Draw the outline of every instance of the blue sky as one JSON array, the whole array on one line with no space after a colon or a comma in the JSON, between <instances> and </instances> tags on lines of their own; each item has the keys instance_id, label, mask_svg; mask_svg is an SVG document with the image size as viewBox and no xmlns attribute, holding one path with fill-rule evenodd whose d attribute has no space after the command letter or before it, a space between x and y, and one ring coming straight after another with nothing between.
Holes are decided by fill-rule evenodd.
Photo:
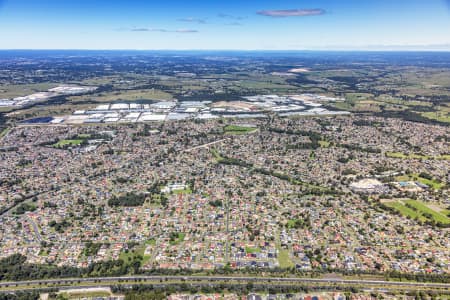
<instances>
[{"instance_id":1,"label":"blue sky","mask_svg":"<svg viewBox=\"0 0 450 300\"><path fill-rule=\"evenodd\" d=\"M450 50L450 0L274 0L204 0L166 0L162 1L142 0L0 0L0 48L5 49L193 49L292 50L316 49L351 50L411 50L415 49Z\"/></svg>"}]
</instances>

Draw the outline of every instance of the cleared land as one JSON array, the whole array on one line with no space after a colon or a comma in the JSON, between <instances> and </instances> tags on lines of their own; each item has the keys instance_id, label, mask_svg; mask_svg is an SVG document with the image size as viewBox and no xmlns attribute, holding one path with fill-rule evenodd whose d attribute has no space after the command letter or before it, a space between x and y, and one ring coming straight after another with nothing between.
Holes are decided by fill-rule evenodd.
<instances>
[{"instance_id":1,"label":"cleared land","mask_svg":"<svg viewBox=\"0 0 450 300\"><path fill-rule=\"evenodd\" d=\"M48 83L38 83L36 84L28 84L6 85L0 85L0 99L8 99L25 96L35 93L40 92L46 91L59 85L58 84Z\"/></svg>"},{"instance_id":2,"label":"cleared land","mask_svg":"<svg viewBox=\"0 0 450 300\"><path fill-rule=\"evenodd\" d=\"M282 268L290 268L294 266L294 264L289 257L289 251L284 249L279 249L278 258L279 266Z\"/></svg>"},{"instance_id":3,"label":"cleared land","mask_svg":"<svg viewBox=\"0 0 450 300\"><path fill-rule=\"evenodd\" d=\"M87 101L100 102L110 102L123 100L124 101L154 100L169 100L173 99L172 95L163 91L155 89L144 89L140 90L139 89L135 90L124 90L108 92L100 93L87 96L74 96L69 98L70 101L78 103Z\"/></svg>"}]
</instances>

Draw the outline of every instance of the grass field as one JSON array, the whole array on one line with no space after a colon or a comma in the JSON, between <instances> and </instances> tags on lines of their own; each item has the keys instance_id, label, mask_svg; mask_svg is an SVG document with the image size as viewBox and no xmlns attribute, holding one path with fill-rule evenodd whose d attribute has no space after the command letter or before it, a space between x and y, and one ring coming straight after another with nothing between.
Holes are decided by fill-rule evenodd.
<instances>
[{"instance_id":1,"label":"grass field","mask_svg":"<svg viewBox=\"0 0 450 300\"><path fill-rule=\"evenodd\" d=\"M121 259L126 263L128 263L133 260L133 257L138 256L139 256L143 257L144 261L150 259L150 257L145 257L144 254L146 246L146 244L144 244L136 247L132 250L127 252L126 251L122 251L119 256L119 259Z\"/></svg>"},{"instance_id":2,"label":"grass field","mask_svg":"<svg viewBox=\"0 0 450 300\"><path fill-rule=\"evenodd\" d=\"M235 83L238 87L245 89L263 89L267 90L284 91L294 90L297 88L294 86L281 83L283 82L276 83L271 80L270 81L266 78L254 78L257 80L241 80Z\"/></svg>"},{"instance_id":3,"label":"grass field","mask_svg":"<svg viewBox=\"0 0 450 300\"><path fill-rule=\"evenodd\" d=\"M151 100L171 100L174 98L168 93L164 92L160 90L152 89L143 89L141 90L125 90L109 92L100 93L87 96L75 96L69 97L70 101L79 103L85 101L106 102L110 102L120 100L128 101Z\"/></svg>"},{"instance_id":4,"label":"grass field","mask_svg":"<svg viewBox=\"0 0 450 300\"><path fill-rule=\"evenodd\" d=\"M446 112L425 112L421 114L422 116L427 118L429 119L436 120L441 122L450 123L450 113Z\"/></svg>"},{"instance_id":5,"label":"grass field","mask_svg":"<svg viewBox=\"0 0 450 300\"><path fill-rule=\"evenodd\" d=\"M0 113L6 113L11 111L15 108L11 107L8 107L6 106L4 107L0 107Z\"/></svg>"},{"instance_id":6,"label":"grass field","mask_svg":"<svg viewBox=\"0 0 450 300\"><path fill-rule=\"evenodd\" d=\"M369 111L374 112L380 112L381 110L380 106L383 103L379 102L370 100L363 100L361 101L357 101L353 102L349 101L342 102L338 102L331 104L336 108L342 110L354 112L360 112L364 111L365 112Z\"/></svg>"},{"instance_id":7,"label":"grass field","mask_svg":"<svg viewBox=\"0 0 450 300\"><path fill-rule=\"evenodd\" d=\"M450 218L440 212L438 212L434 210L427 206L422 202L414 200L407 200L405 202L417 209L421 214L427 215L431 215L432 219L439 223L446 224L450 224Z\"/></svg>"},{"instance_id":8,"label":"grass field","mask_svg":"<svg viewBox=\"0 0 450 300\"><path fill-rule=\"evenodd\" d=\"M253 127L240 126L234 125L229 125L224 128L225 135L226 134L245 134L253 132L257 130L257 128Z\"/></svg>"},{"instance_id":9,"label":"grass field","mask_svg":"<svg viewBox=\"0 0 450 300\"><path fill-rule=\"evenodd\" d=\"M210 150L215 159L218 160L222 159L222 157L218 151L215 149L213 148Z\"/></svg>"},{"instance_id":10,"label":"grass field","mask_svg":"<svg viewBox=\"0 0 450 300\"><path fill-rule=\"evenodd\" d=\"M9 85L0 85L0 99L9 99L17 97L26 96L34 93L47 91L47 90L55 87L59 85L58 84L46 83L39 83L37 84L31 84Z\"/></svg>"},{"instance_id":11,"label":"grass field","mask_svg":"<svg viewBox=\"0 0 450 300\"><path fill-rule=\"evenodd\" d=\"M418 177L417 180L418 181L423 184L427 185L433 188L434 189L442 189L445 185L445 184L436 180L431 180L424 178Z\"/></svg>"},{"instance_id":12,"label":"grass field","mask_svg":"<svg viewBox=\"0 0 450 300\"><path fill-rule=\"evenodd\" d=\"M403 204L399 202L395 201L397 202L389 202L384 204L395 209L403 215L403 216L408 217L412 219L416 219L416 218L421 221L425 221L428 219L426 218L417 212L407 207Z\"/></svg>"},{"instance_id":13,"label":"grass field","mask_svg":"<svg viewBox=\"0 0 450 300\"><path fill-rule=\"evenodd\" d=\"M420 78L415 74L410 73L402 75L405 80L409 84L402 84L399 86L400 92L395 96L383 94L377 96L367 93L347 93L345 97L346 101L333 104L336 108L355 112L362 111L381 112L382 110L389 111L406 111L413 112L425 118L445 123L450 123L450 109L447 105L433 106L433 103L426 101L421 101L403 100L399 95L418 95L427 96L436 95L437 89L436 83L433 84L432 81L426 81L426 77L434 78L438 82L445 82L440 88L439 93L443 95L449 93L443 88L449 84L448 78L444 78L441 74L428 74L422 77L422 72ZM383 76L378 83L377 88L382 88L384 91L384 85L398 84L398 78L389 78L389 76ZM334 72L321 72L320 76L328 76L332 75L345 76ZM359 77L364 75L355 73L351 76Z\"/></svg>"},{"instance_id":14,"label":"grass field","mask_svg":"<svg viewBox=\"0 0 450 300\"><path fill-rule=\"evenodd\" d=\"M386 152L386 157L392 158L409 159L427 159L427 156L415 154L407 154L399 152Z\"/></svg>"},{"instance_id":15,"label":"grass field","mask_svg":"<svg viewBox=\"0 0 450 300\"><path fill-rule=\"evenodd\" d=\"M418 174L413 174L411 175L407 175L399 176L394 179L397 181L404 181L402 182L411 181L416 181L426 185L434 189L442 189L445 185L445 184L435 179L432 179L432 180L420 177Z\"/></svg>"},{"instance_id":16,"label":"grass field","mask_svg":"<svg viewBox=\"0 0 450 300\"><path fill-rule=\"evenodd\" d=\"M407 159L429 159L446 160L450 160L450 155L431 156L418 154L413 153L411 154L407 154L399 152L386 152L385 155L390 158Z\"/></svg>"},{"instance_id":17,"label":"grass field","mask_svg":"<svg viewBox=\"0 0 450 300\"><path fill-rule=\"evenodd\" d=\"M73 140L62 140L53 145L53 147L59 148L67 146L79 146L84 141L81 139L75 139Z\"/></svg>"},{"instance_id":18,"label":"grass field","mask_svg":"<svg viewBox=\"0 0 450 300\"><path fill-rule=\"evenodd\" d=\"M0 133L0 139L4 137L10 130L10 128L7 128L3 129Z\"/></svg>"},{"instance_id":19,"label":"grass field","mask_svg":"<svg viewBox=\"0 0 450 300\"><path fill-rule=\"evenodd\" d=\"M176 195L183 194L192 194L192 190L190 188L187 188L183 189L179 189L171 191L174 192L172 193Z\"/></svg>"},{"instance_id":20,"label":"grass field","mask_svg":"<svg viewBox=\"0 0 450 300\"><path fill-rule=\"evenodd\" d=\"M66 115L70 115L76 110L85 110L90 109L96 105L90 104L75 105L69 104L64 104L62 105L51 105L39 106L28 108L22 109L9 113L8 116L14 119L21 120L27 118L40 117L55 116Z\"/></svg>"},{"instance_id":21,"label":"grass field","mask_svg":"<svg viewBox=\"0 0 450 300\"><path fill-rule=\"evenodd\" d=\"M249 254L256 253L260 253L261 251L261 249L256 247L245 247L246 254L247 253L251 253Z\"/></svg>"},{"instance_id":22,"label":"grass field","mask_svg":"<svg viewBox=\"0 0 450 300\"><path fill-rule=\"evenodd\" d=\"M176 245L180 243L184 240L185 236L185 234L183 233L178 233L178 235L176 239L170 241L171 246L172 245Z\"/></svg>"},{"instance_id":23,"label":"grass field","mask_svg":"<svg viewBox=\"0 0 450 300\"><path fill-rule=\"evenodd\" d=\"M403 200L401 201L388 202L384 204L395 209L403 215L409 217L413 219L417 219L421 221L433 220L438 223L445 224L450 224L450 218L446 215L446 211L437 212L429 207L424 203L420 201L414 200Z\"/></svg>"},{"instance_id":24,"label":"grass field","mask_svg":"<svg viewBox=\"0 0 450 300\"><path fill-rule=\"evenodd\" d=\"M279 266L282 268L290 268L294 266L294 264L291 260L289 256L289 251L284 249L279 248L278 258Z\"/></svg>"},{"instance_id":25,"label":"grass field","mask_svg":"<svg viewBox=\"0 0 450 300\"><path fill-rule=\"evenodd\" d=\"M295 221L297 220L289 220L287 221L287 225L289 228L293 228L295 225Z\"/></svg>"},{"instance_id":26,"label":"grass field","mask_svg":"<svg viewBox=\"0 0 450 300\"><path fill-rule=\"evenodd\" d=\"M323 148L329 148L330 146L330 142L324 140L320 140L322 141L319 141L320 146Z\"/></svg>"}]
</instances>

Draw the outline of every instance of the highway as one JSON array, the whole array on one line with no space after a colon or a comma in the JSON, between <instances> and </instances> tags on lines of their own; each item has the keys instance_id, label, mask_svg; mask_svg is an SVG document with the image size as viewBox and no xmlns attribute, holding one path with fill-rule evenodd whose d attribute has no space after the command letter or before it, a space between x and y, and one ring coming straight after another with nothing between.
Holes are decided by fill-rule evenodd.
<instances>
[{"instance_id":1,"label":"highway","mask_svg":"<svg viewBox=\"0 0 450 300\"><path fill-rule=\"evenodd\" d=\"M251 282L256 284L263 283L268 285L287 284L330 284L334 286L377 287L381 287L389 289L401 288L412 288L443 289L450 290L450 283L433 283L411 282L380 281L376 280L353 280L334 278L329 278L325 279L319 278L303 278L281 277L249 277L227 276L126 276L122 277L110 277L88 278L71 278L36 280L28 281L0 282L0 291L10 288L19 287L27 287L39 289L52 286L56 286L60 288L90 284L107 284L111 285L118 284L148 284L164 282L168 284L171 282L182 282L198 284L204 283L213 284L216 282L229 282L244 283Z\"/></svg>"}]
</instances>

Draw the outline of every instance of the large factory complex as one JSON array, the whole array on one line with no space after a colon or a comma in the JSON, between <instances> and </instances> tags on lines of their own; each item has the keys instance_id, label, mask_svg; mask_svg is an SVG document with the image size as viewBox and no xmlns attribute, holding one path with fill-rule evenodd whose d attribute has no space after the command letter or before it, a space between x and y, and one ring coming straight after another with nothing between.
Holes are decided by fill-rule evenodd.
<instances>
[{"instance_id":1,"label":"large factory complex","mask_svg":"<svg viewBox=\"0 0 450 300\"><path fill-rule=\"evenodd\" d=\"M272 113L282 116L299 115L307 116L349 114L349 112L343 111L332 111L323 107L323 103L338 101L342 101L342 99L310 94L292 96L262 95L243 98L241 101L224 101L220 102L202 101L197 102L193 101L186 101L182 102L174 101L162 101L149 104L122 102L102 104L92 109L75 111L72 115L47 118L41 123L62 124L119 123L152 122L160 122L173 120L194 119L210 119L222 117L235 118L263 118Z\"/></svg>"},{"instance_id":2,"label":"large factory complex","mask_svg":"<svg viewBox=\"0 0 450 300\"><path fill-rule=\"evenodd\" d=\"M11 99L0 99L0 107L14 107L21 108L29 106L38 103L45 102L53 98L60 96L76 95L80 95L96 91L98 87L84 86L59 86L48 90L49 91L44 92L39 92L31 94L26 96L18 97Z\"/></svg>"}]
</instances>

